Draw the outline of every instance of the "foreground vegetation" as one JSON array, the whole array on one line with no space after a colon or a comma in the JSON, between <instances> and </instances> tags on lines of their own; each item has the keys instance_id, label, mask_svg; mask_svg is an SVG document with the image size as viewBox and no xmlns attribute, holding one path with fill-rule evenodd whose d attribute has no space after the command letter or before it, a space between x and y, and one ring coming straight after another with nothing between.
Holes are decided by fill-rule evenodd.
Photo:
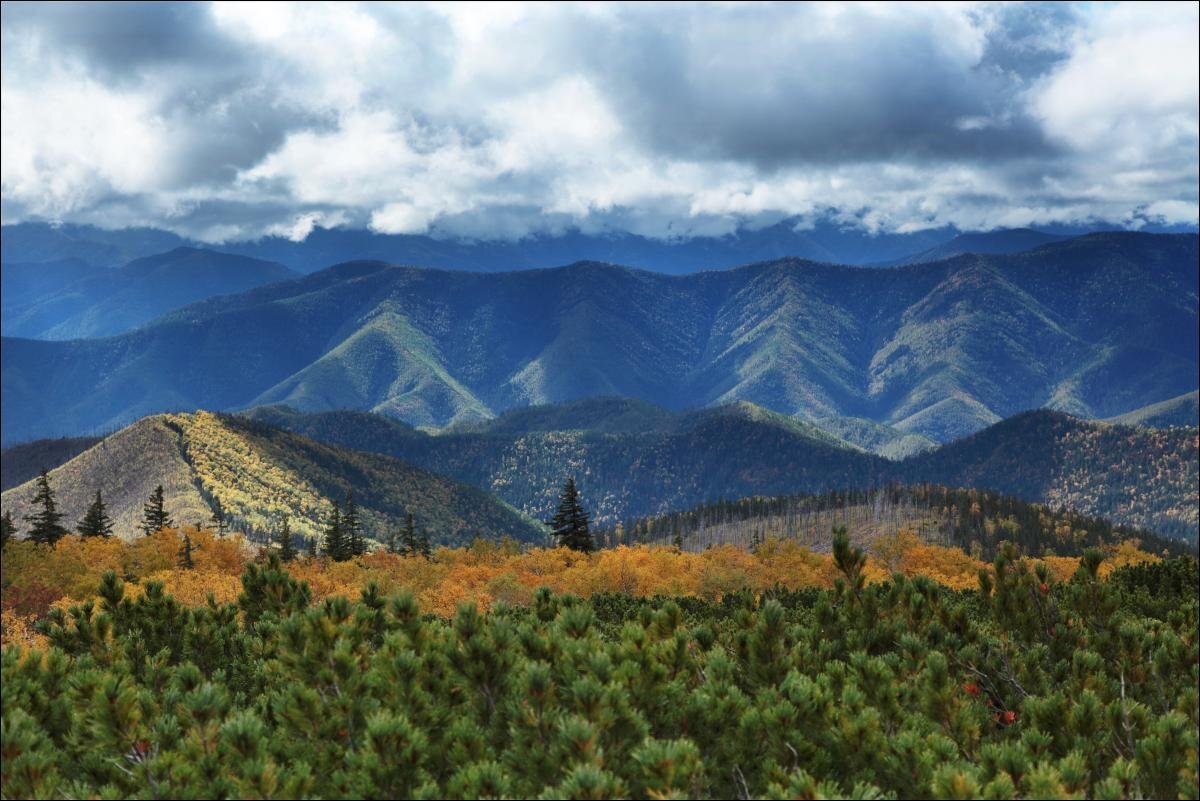
<instances>
[{"instance_id":1,"label":"foreground vegetation","mask_svg":"<svg viewBox=\"0 0 1200 801\"><path fill-rule=\"evenodd\" d=\"M1006 547L980 576L981 590L953 591L923 577L866 582L866 557L841 538L834 543L834 588L725 593L719 601L600 593L587 600L540 590L528 608L498 604L487 613L465 603L449 619L427 615L409 592L388 598L371 584L353 602L337 595L319 601L275 559L245 567L237 602L188 607L149 581L136 594L112 572L104 576L98 601L51 611L42 627L50 649L32 652L10 647L3 652L3 796L8 797L618 797L1104 797L1197 797L1197 568L1192 558L1128 566L1100 579L1101 553L1089 550L1072 579L1060 584L1045 563L1029 564Z\"/></svg>"}]
</instances>

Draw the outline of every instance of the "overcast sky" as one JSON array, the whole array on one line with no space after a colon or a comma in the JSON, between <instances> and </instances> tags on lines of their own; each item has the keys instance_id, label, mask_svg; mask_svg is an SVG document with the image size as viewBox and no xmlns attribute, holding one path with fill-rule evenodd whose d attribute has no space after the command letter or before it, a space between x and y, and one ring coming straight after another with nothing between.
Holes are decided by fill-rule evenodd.
<instances>
[{"instance_id":1,"label":"overcast sky","mask_svg":"<svg viewBox=\"0 0 1200 801\"><path fill-rule=\"evenodd\" d=\"M873 230L905 231L951 224L972 229L1102 220L1134 226L1147 222L1196 224L1198 209L1198 4L1112 5L596 5L104 4L7 4L3 4L2 191L4 223L40 218L113 226L152 224L211 241L272 233L301 238L314 224L368 226L378 231L492 238L577 228L672 236L720 233L795 217L801 227L828 216Z\"/></svg>"}]
</instances>

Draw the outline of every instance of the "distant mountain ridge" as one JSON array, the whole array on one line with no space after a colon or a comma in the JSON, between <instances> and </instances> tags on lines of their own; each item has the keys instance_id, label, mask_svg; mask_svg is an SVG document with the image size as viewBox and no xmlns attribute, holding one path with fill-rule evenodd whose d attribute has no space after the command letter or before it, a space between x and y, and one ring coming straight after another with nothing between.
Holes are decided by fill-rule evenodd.
<instances>
[{"instance_id":1,"label":"distant mountain ridge","mask_svg":"<svg viewBox=\"0 0 1200 801\"><path fill-rule=\"evenodd\" d=\"M747 403L672 415L646 408L641 402L609 398L512 411L495 420L431 435L382 416L359 412L302 413L276 406L247 411L246 416L344 447L384 453L489 490L535 517L549 515L563 476L574 475L598 523L612 527L618 520L682 510L698 503L734 498L876 487L888 482L930 483L1003 492L1029 501L1067 508L1195 542L1198 524L1195 499L1199 490L1197 430L1154 431L1079 420L1058 412L1038 411L1018 415L967 438L893 462L853 448L813 425L785 419Z\"/></svg>"},{"instance_id":2,"label":"distant mountain ridge","mask_svg":"<svg viewBox=\"0 0 1200 801\"><path fill-rule=\"evenodd\" d=\"M220 501L234 528L260 538L278 530L285 514L296 536L320 536L335 501L341 503L352 489L368 537L381 541L404 524L405 514L412 513L420 527L428 527L436 542L459 544L470 541L478 531L529 541L541 541L541 528L483 491L381 455L350 451L247 420L203 413L150 416L116 432L49 472L65 527L73 528L99 489L103 494L118 537L139 537L143 503L158 484L164 485L165 507L176 524L209 525L215 501ZM35 490L34 480L4 491L1 502L22 530Z\"/></svg>"},{"instance_id":3,"label":"distant mountain ridge","mask_svg":"<svg viewBox=\"0 0 1200 801\"><path fill-rule=\"evenodd\" d=\"M863 418L939 442L962 436L1024 409L1049 406L1083 417L1109 417L1193 390L1197 387L1197 239L1196 235L1092 234L1016 255L970 256L883 271L786 260L675 277L590 262L549 270L486 274L393 267L375 262L350 262L303 278L201 301L113 339L53 343L3 339L3 441L110 430L161 410L231 409L282 402L305 411L346 408L381 412L417 425L437 427L495 416L508 408L604 395L635 397L669 409L745 401L800 419Z\"/></svg>"},{"instance_id":4,"label":"distant mountain ridge","mask_svg":"<svg viewBox=\"0 0 1200 801\"><path fill-rule=\"evenodd\" d=\"M190 247L179 247L160 254L139 258L116 268L84 267L74 279L53 287L45 285L45 264L9 263L3 264L4 290L2 318L4 335L56 340L108 336L130 330L168 312L194 302L296 277L295 273L280 264ZM77 259L52 264L79 265Z\"/></svg>"},{"instance_id":5,"label":"distant mountain ridge","mask_svg":"<svg viewBox=\"0 0 1200 801\"><path fill-rule=\"evenodd\" d=\"M1041 246L1064 240L1068 237L1046 233L1026 228L1020 228L983 232L964 233L924 251L886 262L886 266L899 266L934 262L969 253L984 255L1012 254L1031 250Z\"/></svg>"}]
</instances>

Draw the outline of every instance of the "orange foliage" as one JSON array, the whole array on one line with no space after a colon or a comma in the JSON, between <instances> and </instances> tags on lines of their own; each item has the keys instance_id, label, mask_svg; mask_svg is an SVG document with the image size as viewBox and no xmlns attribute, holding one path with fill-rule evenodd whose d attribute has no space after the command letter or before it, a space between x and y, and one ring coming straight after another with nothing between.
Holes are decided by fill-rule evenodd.
<instances>
[{"instance_id":1,"label":"orange foliage","mask_svg":"<svg viewBox=\"0 0 1200 801\"><path fill-rule=\"evenodd\" d=\"M354 597L371 581L386 594L411 591L426 611L445 616L452 615L461 601L471 601L486 609L496 603L528 605L539 587L586 596L607 591L643 596L659 594L696 596L713 602L738 589L832 587L837 573L829 554L814 552L794 541L769 538L753 552L729 544L694 553L661 546L621 546L588 555L564 549L521 548L514 543L479 541L463 549L438 549L430 560L378 551L341 563L322 558L301 558L286 567L295 578L309 583L315 601L334 595ZM235 601L241 591L240 574L251 553L241 537L218 538L208 531L190 527L180 530L167 529L129 543L67 536L55 547L15 541L5 549L5 643L37 637L28 626L56 598L81 601L93 595L105 570L115 570L127 580L130 594L137 596L146 580L163 581L166 591L187 605L203 605L211 592L220 603ZM875 539L865 570L868 581L883 581L897 571L907 576L924 575L953 589L974 588L982 563L956 548L926 544L909 531ZM1101 570L1105 576L1118 566L1158 560L1129 542L1113 547ZM1042 557L1058 581L1068 580L1079 565L1078 557ZM194 570L178 567L182 533L192 539ZM35 603L37 609L12 608Z\"/></svg>"}]
</instances>

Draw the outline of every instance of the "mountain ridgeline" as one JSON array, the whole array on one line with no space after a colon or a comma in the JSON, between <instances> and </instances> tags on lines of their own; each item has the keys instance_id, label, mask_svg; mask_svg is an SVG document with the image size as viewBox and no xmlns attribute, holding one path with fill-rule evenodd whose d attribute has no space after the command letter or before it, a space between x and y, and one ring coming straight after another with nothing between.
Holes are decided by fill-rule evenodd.
<instances>
[{"instance_id":1,"label":"mountain ridgeline","mask_svg":"<svg viewBox=\"0 0 1200 801\"><path fill-rule=\"evenodd\" d=\"M822 429L745 404L678 414L623 399L597 399L565 405L517 410L492 421L462 426L434 436L380 415L353 412L301 413L280 407L253 409L250 417L338 446L382 453L485 489L539 520L549 518L563 475L574 475L597 523L610 527L623 520L681 510L709 500L874 488L888 482L929 483L991 490L1192 541L1197 537L1198 450L1196 429L1149 430L1084 421L1046 410L1022 414L955 443L893 462L839 440Z\"/></svg>"},{"instance_id":2,"label":"mountain ridgeline","mask_svg":"<svg viewBox=\"0 0 1200 801\"><path fill-rule=\"evenodd\" d=\"M858 418L939 442L968 434L1022 410L1047 406L1083 417L1108 418L1194 390L1197 383L1197 236L1117 233L1084 236L1013 255L967 256L879 271L786 259L727 270L672 277L597 263L502 274L450 272L354 261L299 279L195 303L129 333L101 340L52 342L4 338L3 441L108 431L151 413L200 408L230 410L277 403L310 412L345 408L380 412L415 425L436 427L489 418L514 407L613 394L637 398L671 409L745 401L801 419Z\"/></svg>"},{"instance_id":3,"label":"mountain ridgeline","mask_svg":"<svg viewBox=\"0 0 1200 801\"><path fill-rule=\"evenodd\" d=\"M179 307L214 296L233 293L295 277L294 273L280 264L201 249L183 247L134 260L118 268L94 267L74 259L46 264L6 262L3 266L3 331L4 335L55 340L107 336L130 330Z\"/></svg>"},{"instance_id":4,"label":"mountain ridgeline","mask_svg":"<svg viewBox=\"0 0 1200 801\"><path fill-rule=\"evenodd\" d=\"M143 505L156 486L163 485L164 507L176 525L210 525L219 503L229 526L260 540L279 530L285 517L296 537L319 537L330 516L334 502L343 503L352 490L367 536L383 542L411 514L438 544L462 544L480 533L541 543L541 530L537 525L486 492L381 455L347 450L243 419L202 412L151 416L117 432L48 472L65 525L72 529L98 491L102 492L117 535L128 539L140 535ZM30 513L37 482L29 481L2 493L3 507L18 522Z\"/></svg>"}]
</instances>

